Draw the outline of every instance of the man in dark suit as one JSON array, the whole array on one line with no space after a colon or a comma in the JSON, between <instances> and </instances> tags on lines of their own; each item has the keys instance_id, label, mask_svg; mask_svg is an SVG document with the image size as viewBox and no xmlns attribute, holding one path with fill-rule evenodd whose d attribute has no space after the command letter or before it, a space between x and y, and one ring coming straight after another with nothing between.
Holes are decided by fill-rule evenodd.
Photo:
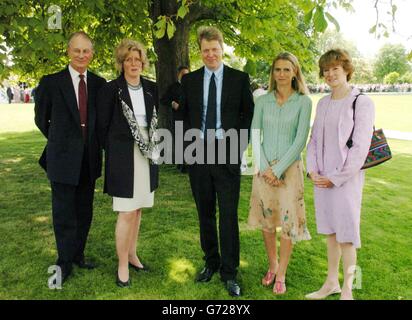
<instances>
[{"instance_id":1,"label":"man in dark suit","mask_svg":"<svg viewBox=\"0 0 412 320\"><path fill-rule=\"evenodd\" d=\"M87 70L89 64L93 56L93 45L89 36L85 33L80 31L73 34L69 39L67 51L70 58L70 65L60 72L43 77L36 91L35 104L35 123L46 138L47 143L39 162L46 171L51 184L53 224L58 254L57 264L61 269L63 283L71 273L73 263L81 268L93 269L95 265L85 261L84 250L92 219L93 203L95 181L101 174L102 151L95 132L96 114L96 94L106 81Z\"/></svg>"},{"instance_id":2,"label":"man in dark suit","mask_svg":"<svg viewBox=\"0 0 412 320\"><path fill-rule=\"evenodd\" d=\"M9 104L11 104L13 99L14 95L11 88L9 87L7 87L7 95Z\"/></svg>"},{"instance_id":3,"label":"man in dark suit","mask_svg":"<svg viewBox=\"0 0 412 320\"><path fill-rule=\"evenodd\" d=\"M172 128L171 128L173 140L175 142L175 125L180 121L183 121L183 114L182 109L179 105L179 101L181 94L181 79L185 74L189 73L189 68L186 66L180 66L177 71L177 81L169 86L166 92L161 99L161 103L166 106L171 107L172 111L172 119L171 124ZM185 173L186 171L186 166L183 162L183 164L177 164L177 167L180 172ZM173 142L173 157L174 161L176 160L175 153L175 144Z\"/></svg>"},{"instance_id":4,"label":"man in dark suit","mask_svg":"<svg viewBox=\"0 0 412 320\"><path fill-rule=\"evenodd\" d=\"M192 191L196 204L199 218L201 247L204 253L205 266L196 278L197 282L209 282L216 271L220 270L221 278L231 296L241 296L240 287L236 279L237 269L239 265L239 246L238 207L240 188L240 158L247 145L248 135L253 115L254 104L249 81L249 76L245 73L226 66L222 63L223 51L223 38L220 31L212 27L203 27L198 30L198 40L204 67L186 75L182 79L182 93L180 105L184 113L185 129L200 129L200 139L206 151L202 160L211 160L216 164L198 162L189 166L189 173ZM225 138L225 132L232 129L239 137L243 128L247 133L245 142L236 144L233 148ZM212 157L208 157L219 149L222 145L226 145L226 161L222 164L218 164L218 152ZM216 221L216 197L219 205L219 224L220 254ZM236 160L234 164L229 157L234 155Z\"/></svg>"}]
</instances>

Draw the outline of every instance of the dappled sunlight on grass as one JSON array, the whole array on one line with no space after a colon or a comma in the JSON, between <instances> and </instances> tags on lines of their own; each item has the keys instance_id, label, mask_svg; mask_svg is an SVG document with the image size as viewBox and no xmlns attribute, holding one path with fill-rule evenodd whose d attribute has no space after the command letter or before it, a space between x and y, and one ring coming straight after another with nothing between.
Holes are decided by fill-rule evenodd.
<instances>
[{"instance_id":1,"label":"dappled sunlight on grass","mask_svg":"<svg viewBox=\"0 0 412 320\"><path fill-rule=\"evenodd\" d=\"M57 254L52 221L50 184L44 172L39 166L37 160L44 148L44 139L39 132L0 134L0 160L24 158L17 162L0 162L0 269L0 299L161 299L165 300L184 299L231 299L217 274L207 285L196 284L194 278L203 265L199 236L199 223L187 175L180 175L173 166L160 166L160 186L155 195L155 207L144 211L137 252L152 271L147 273L131 272L132 288L120 289L115 284L115 273L117 266L114 232L117 216L112 210L111 197L102 194L103 178L97 180L93 221L86 249L86 258L97 264L98 268L92 271L86 271L75 267L72 278L63 286L63 290L50 290L47 286L47 268L56 262ZM410 219L412 186L411 182L412 141L389 140L394 155L393 159L380 166L367 170L361 216L361 230L362 248L359 252L358 263L363 272L362 289L355 292L355 297L361 299L412 299L412 274L410 266L412 262L410 230ZM301 242L294 247L287 274L288 292L284 297L274 297L271 288L263 288L260 281L268 269L268 263L261 231L249 228L247 224L252 177L243 175L239 206L240 252L240 265L238 277L244 291L244 299L280 300L303 299L306 293L319 289L327 275L327 255L326 236L317 234L313 198L313 186L305 178L305 194L306 214L312 240ZM340 269L342 281L342 265Z\"/></svg>"},{"instance_id":2,"label":"dappled sunlight on grass","mask_svg":"<svg viewBox=\"0 0 412 320\"><path fill-rule=\"evenodd\" d=\"M54 258L56 256L57 252L58 251L54 248L48 248L50 249L46 250L46 253L52 257ZM49 234L48 235L49 237Z\"/></svg>"},{"instance_id":3,"label":"dappled sunlight on grass","mask_svg":"<svg viewBox=\"0 0 412 320\"><path fill-rule=\"evenodd\" d=\"M378 178L374 177L368 177L368 179L367 183L372 185L376 184L380 184L386 186L386 187L390 187L395 188L396 186L396 184L390 182L383 179Z\"/></svg>"},{"instance_id":4,"label":"dappled sunlight on grass","mask_svg":"<svg viewBox=\"0 0 412 320\"><path fill-rule=\"evenodd\" d=\"M249 263L246 261L242 259L240 261L240 267L243 268L247 268L249 267Z\"/></svg>"},{"instance_id":5,"label":"dappled sunlight on grass","mask_svg":"<svg viewBox=\"0 0 412 320\"><path fill-rule=\"evenodd\" d=\"M25 159L22 157L18 157L14 158L4 159L0 160L0 163L4 164L8 164L13 163L13 164L21 162L21 161Z\"/></svg>"},{"instance_id":6,"label":"dappled sunlight on grass","mask_svg":"<svg viewBox=\"0 0 412 320\"><path fill-rule=\"evenodd\" d=\"M35 217L34 220L35 222L44 223L48 223L50 222L50 218L45 216L41 216L39 217Z\"/></svg>"},{"instance_id":7,"label":"dappled sunlight on grass","mask_svg":"<svg viewBox=\"0 0 412 320\"><path fill-rule=\"evenodd\" d=\"M246 222L239 222L239 228L240 232L252 232L256 230L256 228L252 227Z\"/></svg>"},{"instance_id":8,"label":"dappled sunlight on grass","mask_svg":"<svg viewBox=\"0 0 412 320\"><path fill-rule=\"evenodd\" d=\"M195 275L196 270L192 263L189 260L185 259L169 259L170 269L169 274L169 278L176 282L180 283L184 283L189 281L193 281L194 273Z\"/></svg>"}]
</instances>

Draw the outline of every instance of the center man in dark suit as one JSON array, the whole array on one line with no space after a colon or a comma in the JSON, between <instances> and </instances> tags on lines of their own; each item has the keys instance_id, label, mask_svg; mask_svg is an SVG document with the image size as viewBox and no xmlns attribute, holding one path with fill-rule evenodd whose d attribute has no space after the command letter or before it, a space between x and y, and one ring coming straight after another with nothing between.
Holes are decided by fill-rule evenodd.
<instances>
[{"instance_id":1,"label":"center man in dark suit","mask_svg":"<svg viewBox=\"0 0 412 320\"><path fill-rule=\"evenodd\" d=\"M93 269L94 265L85 261L84 250L92 219L93 203L95 180L101 176L102 151L98 141L95 128L96 124L96 94L106 81L86 69L93 56L93 45L89 36L83 32L76 32L69 39L67 51L70 58L70 65L60 72L43 77L36 92L35 107L35 123L46 138L47 143L39 162L46 171L51 184L53 224L58 254L57 264L61 269L63 283L71 273L73 263L84 269Z\"/></svg>"},{"instance_id":2,"label":"center man in dark suit","mask_svg":"<svg viewBox=\"0 0 412 320\"><path fill-rule=\"evenodd\" d=\"M249 76L245 73L226 66L222 63L223 53L223 37L220 31L213 27L201 27L198 31L198 41L204 66L197 70L186 75L182 78L182 93L180 105L184 114L185 129L199 129L201 139L205 149L204 161L211 157L206 155L217 151L222 143L226 145L226 160L225 164L219 164L217 152L213 158L215 164L198 162L190 166L189 173L192 191L196 204L199 218L201 247L204 253L205 266L196 278L197 282L206 282L210 281L214 273L220 270L221 279L225 284L229 294L233 296L241 296L240 287L236 279L237 271L239 264L239 246L238 207L240 188L240 158L243 151L238 144L231 146L225 138L225 134L228 130L235 131L239 138L241 129L249 130L252 121L254 104L250 87ZM220 254L216 221L216 196L219 204L219 224ZM236 161L231 163L229 158L235 154ZM248 135L246 135L246 146L244 142L242 148L246 148ZM213 135L208 135L208 130L212 131Z\"/></svg>"}]
</instances>

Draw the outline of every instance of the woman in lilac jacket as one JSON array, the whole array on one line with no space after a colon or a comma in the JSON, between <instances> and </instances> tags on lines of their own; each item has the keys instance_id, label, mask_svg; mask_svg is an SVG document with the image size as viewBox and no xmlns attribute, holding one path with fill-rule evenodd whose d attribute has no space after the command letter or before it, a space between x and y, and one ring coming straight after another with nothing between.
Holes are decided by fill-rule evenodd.
<instances>
[{"instance_id":1,"label":"woman in lilac jacket","mask_svg":"<svg viewBox=\"0 0 412 320\"><path fill-rule=\"evenodd\" d=\"M361 169L367 156L373 131L374 117L374 105L371 99L364 95L359 96L356 103L355 115L352 106L353 101L360 93L358 89L350 87L349 82L353 73L353 67L349 54L342 49L327 51L319 60L320 75L331 88L331 94L324 97L319 101L309 143L307 147L307 172L314 185L314 195L317 229L318 233L327 235L328 269L327 279L320 290L307 295L307 299L322 299L332 294L341 293L341 300L353 300L352 291L353 274L356 268L356 251L360 246L360 217L362 194L364 179L364 173ZM344 282L341 290L338 278L339 272L339 263L342 255L343 260ZM346 144L353 130L352 147L348 148Z\"/></svg>"}]
</instances>

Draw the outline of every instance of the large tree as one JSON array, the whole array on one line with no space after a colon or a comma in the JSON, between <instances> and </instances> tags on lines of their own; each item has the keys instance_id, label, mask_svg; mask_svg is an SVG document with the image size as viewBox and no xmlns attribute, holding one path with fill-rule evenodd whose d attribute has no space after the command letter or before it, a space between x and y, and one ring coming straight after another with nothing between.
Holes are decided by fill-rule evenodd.
<instances>
[{"instance_id":1,"label":"large tree","mask_svg":"<svg viewBox=\"0 0 412 320\"><path fill-rule=\"evenodd\" d=\"M325 30L329 22L338 24L328 12L330 6L342 6L350 8L350 0L151 0L120 0L116 1L106 0L83 1L63 0L1 0L0 13L0 62L6 59L5 51L11 50L8 56L12 58L12 64L0 65L1 78L5 78L11 69L25 80L31 79L36 82L42 75L62 68L68 62L65 55L66 40L70 33L81 29L89 33L95 41L95 59L90 67L109 78L114 77L113 50L121 38L128 37L141 40L149 49L149 56L156 68L148 72L156 77L161 95L167 86L175 80L177 65L190 64L190 57L196 55L195 32L200 23L217 25L224 33L226 43L234 48L237 56L248 59L248 65L252 66L261 61L269 62L278 51L287 50L296 54L305 69L310 70L313 64L314 40L317 33Z\"/></svg>"},{"instance_id":2,"label":"large tree","mask_svg":"<svg viewBox=\"0 0 412 320\"><path fill-rule=\"evenodd\" d=\"M350 54L355 70L351 81L356 84L367 83L372 83L376 81L373 75L372 65L371 61L369 61L364 57L362 55L356 47L356 45L351 41L345 38L342 33L335 29L329 28L322 34L321 34L317 42L318 57L327 51L331 49L339 48L344 49ZM313 79L317 79L317 75L315 76L311 75Z\"/></svg>"},{"instance_id":3,"label":"large tree","mask_svg":"<svg viewBox=\"0 0 412 320\"><path fill-rule=\"evenodd\" d=\"M380 50L377 56L374 66L374 73L378 80L382 82L384 80L385 76L396 71L400 76L411 70L411 67L408 62L406 48L401 44L385 44Z\"/></svg>"}]
</instances>

